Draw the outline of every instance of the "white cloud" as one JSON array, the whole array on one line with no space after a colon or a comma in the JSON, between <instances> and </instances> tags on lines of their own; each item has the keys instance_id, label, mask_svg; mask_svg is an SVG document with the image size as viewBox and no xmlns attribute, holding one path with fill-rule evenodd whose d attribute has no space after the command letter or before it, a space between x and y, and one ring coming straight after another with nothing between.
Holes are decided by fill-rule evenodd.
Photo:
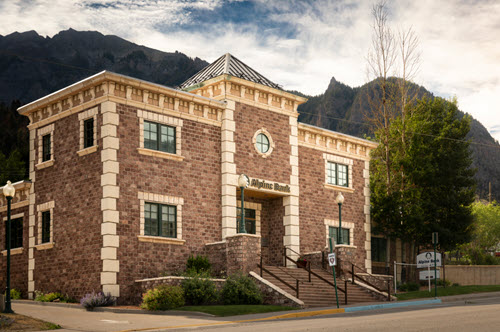
<instances>
[{"instance_id":1,"label":"white cloud","mask_svg":"<svg viewBox=\"0 0 500 332\"><path fill-rule=\"evenodd\" d=\"M181 51L192 57L197 56L210 62L229 51L265 76L287 88L314 95L324 92L333 75L337 80L357 87L366 81L365 60L371 37L371 1L337 0L305 1L257 1L263 13L269 13L266 22L284 22L296 29L293 36L283 34L278 26L264 31L258 26L246 23L245 28L224 21L224 17L204 31L184 31L178 28L180 23L191 23L190 8L211 10L223 5L223 0L187 1L147 0L94 1L99 4L112 5L108 8L88 6L92 1L34 0L0 2L0 34L4 35L16 31L36 30L39 34L52 36L59 31L72 27L77 30L96 30L106 34L114 34L139 44L165 51ZM493 132L495 126L500 126L500 116L496 115L500 109L500 33L500 3L494 0L484 1L451 0L445 1L421 0L390 1L393 22L395 27L412 26L419 37L422 54L421 70L415 81L438 95L456 95L461 109L473 115ZM495 137L500 140L500 132L495 132Z\"/></svg>"}]
</instances>

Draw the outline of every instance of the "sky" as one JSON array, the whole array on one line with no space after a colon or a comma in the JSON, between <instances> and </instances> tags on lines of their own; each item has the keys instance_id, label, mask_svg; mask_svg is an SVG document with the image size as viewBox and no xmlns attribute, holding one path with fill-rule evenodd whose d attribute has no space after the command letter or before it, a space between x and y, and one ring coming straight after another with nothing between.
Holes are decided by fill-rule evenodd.
<instances>
[{"instance_id":1,"label":"sky","mask_svg":"<svg viewBox=\"0 0 500 332\"><path fill-rule=\"evenodd\" d=\"M318 95L325 91L332 77L352 87L363 85L372 78L367 73L367 55L371 46L372 26L371 8L376 0L256 0L252 1L234 0L34 0L0 0L0 34L4 36L16 31L20 32L35 30L41 35L51 37L60 31L71 28L82 31L91 30L118 36L135 43L168 52L178 51L211 62L223 54L229 52L271 80L289 90L297 90L309 95ZM456 97L460 109L478 119L496 139L500 141L500 0L388 0L389 23L395 32L412 27L419 39L420 69L412 81L425 87L436 95L448 98ZM394 67L394 76L399 73Z\"/></svg>"}]
</instances>

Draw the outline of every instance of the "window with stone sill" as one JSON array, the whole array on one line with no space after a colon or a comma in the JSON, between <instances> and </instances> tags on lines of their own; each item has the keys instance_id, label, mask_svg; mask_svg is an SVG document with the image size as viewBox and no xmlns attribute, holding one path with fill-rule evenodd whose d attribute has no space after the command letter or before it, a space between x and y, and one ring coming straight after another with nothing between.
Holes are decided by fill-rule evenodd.
<instances>
[{"instance_id":1,"label":"window with stone sill","mask_svg":"<svg viewBox=\"0 0 500 332\"><path fill-rule=\"evenodd\" d=\"M54 124L50 124L50 125L37 129L38 143L38 161L37 168L42 168L52 166L54 161Z\"/></svg>"},{"instance_id":2,"label":"window with stone sill","mask_svg":"<svg viewBox=\"0 0 500 332\"><path fill-rule=\"evenodd\" d=\"M10 243L10 249L22 248L23 246L23 218L22 217L18 218L11 219L11 229L10 236L11 234ZM7 249L7 242L5 242L5 249Z\"/></svg>"},{"instance_id":3,"label":"window with stone sill","mask_svg":"<svg viewBox=\"0 0 500 332\"><path fill-rule=\"evenodd\" d=\"M342 220L342 245L345 245L354 247L354 223L352 222ZM326 227L326 246L328 246L329 238L333 238L336 243L338 238L339 220L324 219L324 223Z\"/></svg>"},{"instance_id":4,"label":"window with stone sill","mask_svg":"<svg viewBox=\"0 0 500 332\"><path fill-rule=\"evenodd\" d=\"M140 229L139 240L143 242L163 243L172 244L178 244L182 245L185 241L182 238L182 207L184 200L180 197L161 195L149 193L139 192L138 196L140 204Z\"/></svg>"},{"instance_id":5,"label":"window with stone sill","mask_svg":"<svg viewBox=\"0 0 500 332\"><path fill-rule=\"evenodd\" d=\"M138 114L140 126L140 132L139 153L149 155L176 160L180 161L184 158L181 155L181 130L183 123L182 119L180 119L164 115L146 111L138 110Z\"/></svg>"},{"instance_id":6,"label":"window with stone sill","mask_svg":"<svg viewBox=\"0 0 500 332\"><path fill-rule=\"evenodd\" d=\"M37 205L37 218L38 216L37 225L37 245L45 245L53 243L53 223L54 209L55 205L53 201L52 201Z\"/></svg>"},{"instance_id":7,"label":"window with stone sill","mask_svg":"<svg viewBox=\"0 0 500 332\"><path fill-rule=\"evenodd\" d=\"M91 153L97 151L97 121L98 107L93 108L85 111L78 114L80 129L80 134L79 149L78 153L80 156Z\"/></svg>"},{"instance_id":8,"label":"window with stone sill","mask_svg":"<svg viewBox=\"0 0 500 332\"><path fill-rule=\"evenodd\" d=\"M323 158L325 162L325 187L328 188L343 191L354 192L353 183L353 171L354 161L351 159L335 155L324 153Z\"/></svg>"},{"instance_id":9,"label":"window with stone sill","mask_svg":"<svg viewBox=\"0 0 500 332\"><path fill-rule=\"evenodd\" d=\"M336 185L346 187L348 187L348 165L345 165L331 162L327 162L327 183L332 185Z\"/></svg>"}]
</instances>

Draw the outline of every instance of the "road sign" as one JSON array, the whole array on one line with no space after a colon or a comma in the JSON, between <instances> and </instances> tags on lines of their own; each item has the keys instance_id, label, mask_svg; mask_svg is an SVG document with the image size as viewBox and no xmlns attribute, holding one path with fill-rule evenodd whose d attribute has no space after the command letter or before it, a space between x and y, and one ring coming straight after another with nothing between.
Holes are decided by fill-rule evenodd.
<instances>
[{"instance_id":1,"label":"road sign","mask_svg":"<svg viewBox=\"0 0 500 332\"><path fill-rule=\"evenodd\" d=\"M432 235L432 243L434 244L438 244L438 232L433 232Z\"/></svg>"},{"instance_id":2,"label":"road sign","mask_svg":"<svg viewBox=\"0 0 500 332\"><path fill-rule=\"evenodd\" d=\"M328 257L329 265L332 266L336 266L336 258L335 253L330 253L329 255L328 253Z\"/></svg>"},{"instance_id":3,"label":"road sign","mask_svg":"<svg viewBox=\"0 0 500 332\"><path fill-rule=\"evenodd\" d=\"M419 279L422 280L434 280L435 274L434 270L424 270L419 272ZM440 270L436 270L437 274L437 279L440 279Z\"/></svg>"},{"instance_id":4,"label":"road sign","mask_svg":"<svg viewBox=\"0 0 500 332\"><path fill-rule=\"evenodd\" d=\"M417 256L417 268L421 268L434 267L434 252L425 252ZM440 253L436 253L437 260L436 261L436 266L440 267L442 265L441 262L442 262Z\"/></svg>"}]
</instances>

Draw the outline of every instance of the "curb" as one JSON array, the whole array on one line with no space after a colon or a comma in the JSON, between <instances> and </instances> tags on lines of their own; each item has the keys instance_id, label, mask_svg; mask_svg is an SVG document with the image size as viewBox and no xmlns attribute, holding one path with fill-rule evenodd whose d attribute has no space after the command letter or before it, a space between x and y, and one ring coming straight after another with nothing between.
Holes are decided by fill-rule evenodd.
<instances>
[{"instance_id":1,"label":"curb","mask_svg":"<svg viewBox=\"0 0 500 332\"><path fill-rule=\"evenodd\" d=\"M345 308L345 313L352 312L357 312L362 311L382 309L397 308L403 307L423 305L434 304L441 304L443 300L439 299L433 299L431 300L423 300L403 302L396 302L380 304L369 305L363 306L351 307Z\"/></svg>"}]
</instances>

